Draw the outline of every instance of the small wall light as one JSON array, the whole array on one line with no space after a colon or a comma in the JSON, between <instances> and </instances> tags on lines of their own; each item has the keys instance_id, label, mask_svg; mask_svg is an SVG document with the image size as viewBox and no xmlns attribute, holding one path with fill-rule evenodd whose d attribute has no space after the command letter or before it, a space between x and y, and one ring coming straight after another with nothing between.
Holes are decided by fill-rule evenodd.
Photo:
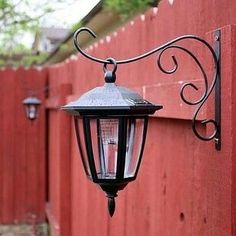
<instances>
[{"instance_id":1,"label":"small wall light","mask_svg":"<svg viewBox=\"0 0 236 236\"><path fill-rule=\"evenodd\" d=\"M22 102L25 108L25 112L26 116L29 120L35 120L38 116L38 109L41 103L41 102L38 98L34 96L30 96L30 97L25 98Z\"/></svg>"},{"instance_id":2,"label":"small wall light","mask_svg":"<svg viewBox=\"0 0 236 236\"><path fill-rule=\"evenodd\" d=\"M82 161L85 172L89 179L98 184L107 195L108 199L108 207L111 217L115 210L115 199L118 191L123 189L129 182L135 180L138 172L141 161L144 148L148 122L148 115L153 114L156 110L162 109L162 105L155 105L142 98L140 95L126 88L115 85L117 64L123 64L133 62L144 58L156 52L160 52L158 59L158 66L162 72L170 74L174 73L178 67L176 58L172 56L173 61L175 66L173 70L167 71L162 67L160 59L165 50L172 48L176 48L181 50L191 56L199 67L202 72L206 86L204 94L198 101L192 102L188 101L184 96L184 90L188 85L197 90L197 87L191 83L185 83L182 88L180 94L183 101L189 105L198 105L194 115L192 125L193 131L197 137L204 141L215 140L217 150L220 150L220 67L219 60L220 56L219 37L217 39L217 46L215 50L204 40L192 35L182 36L144 54L136 57L121 61L115 61L112 57L105 60L86 54L80 47L77 42L77 38L80 32L85 31L96 37L94 33L89 28L81 28L74 34L74 43L79 52L88 58L99 63L103 63L105 82L105 86L95 88L84 94L76 101L69 103L61 108L74 116L77 140ZM195 40L203 44L210 50L215 66L215 74L211 86L208 86L208 79L203 68L194 54L187 49L174 43L187 39ZM203 120L201 124L206 124L210 123L214 125L214 132L208 137L204 137L197 132L196 125L196 118L200 109L211 93L215 86L217 87L216 92L216 108L215 120ZM108 64L112 65L112 70L107 69Z\"/></svg>"}]
</instances>

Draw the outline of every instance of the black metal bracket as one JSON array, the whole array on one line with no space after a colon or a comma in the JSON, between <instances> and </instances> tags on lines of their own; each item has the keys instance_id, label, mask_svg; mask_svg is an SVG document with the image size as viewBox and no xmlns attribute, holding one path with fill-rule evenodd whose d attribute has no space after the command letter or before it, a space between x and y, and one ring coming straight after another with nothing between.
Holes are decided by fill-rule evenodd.
<instances>
[{"instance_id":1,"label":"black metal bracket","mask_svg":"<svg viewBox=\"0 0 236 236\"><path fill-rule=\"evenodd\" d=\"M178 68L178 63L176 57L172 55L172 60L174 65L172 69L170 70L165 69L162 64L162 57L165 52L172 48L177 49L185 53L191 57L194 61L198 67L202 75L204 83L204 90L202 96L198 100L194 101L190 101L185 97L184 92L186 88L190 88L198 90L198 87L194 84L190 82L187 82L181 87L180 92L181 99L187 104L197 106L193 116L192 121L192 129L195 135L200 139L204 141L215 140L215 148L220 151L221 147L221 78L220 74L221 40L220 30L215 31L214 40L214 46L212 47L208 42L201 38L197 36L193 35L187 35L181 36L170 41L143 54L130 58L123 60L115 60L111 58L106 59L106 60L92 56L83 51L78 43L78 37L80 33L84 31L88 33L95 38L97 37L94 32L88 28L82 27L75 32L74 37L74 44L76 48L81 54L89 59L102 64L106 67L107 64L111 64L115 67L119 64L124 64L134 62L145 58L155 53L158 53L157 58L157 63L158 67L163 73L168 74L172 74L176 72ZM210 79L209 79L207 74L199 60L194 54L193 52L179 44L178 43L185 40L192 40L200 43L208 49L211 56L212 56L214 68L214 73L213 78L210 84L209 83ZM206 125L213 124L213 132L209 135L202 136L197 129L197 117L202 107L205 103L211 94L214 89L215 91L215 119L210 119L200 120L201 124Z\"/></svg>"},{"instance_id":2,"label":"black metal bracket","mask_svg":"<svg viewBox=\"0 0 236 236\"><path fill-rule=\"evenodd\" d=\"M216 73L215 92L215 121L217 126L216 133L214 138L215 142L215 147L217 150L221 150L221 32L222 31L218 30L216 32L215 30L214 41L214 49L217 59Z\"/></svg>"}]
</instances>

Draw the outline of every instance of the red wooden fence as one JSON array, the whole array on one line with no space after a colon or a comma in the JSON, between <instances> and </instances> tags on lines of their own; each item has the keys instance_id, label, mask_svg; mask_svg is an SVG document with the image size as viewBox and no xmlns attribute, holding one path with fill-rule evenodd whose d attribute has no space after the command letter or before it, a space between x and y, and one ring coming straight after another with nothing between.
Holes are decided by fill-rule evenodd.
<instances>
[{"instance_id":1,"label":"red wooden fence","mask_svg":"<svg viewBox=\"0 0 236 236\"><path fill-rule=\"evenodd\" d=\"M151 101L163 104L164 109L151 118L148 133L143 162L137 180L120 193L117 199L117 209L112 219L107 214L107 200L104 193L97 187L86 179L79 156L71 117L58 109L62 105L94 87L103 84L102 66L79 56L75 56L62 63L50 67L42 71L17 69L1 71L0 76L3 85L0 89L2 96L0 103L3 110L0 120L2 138L0 144L0 182L2 186L0 194L1 223L20 222L25 222L29 214L36 214L38 221L44 220L44 209L45 207L53 236L89 236L96 235L129 236L158 235L167 236L188 235L199 236L206 235L223 236L236 235L236 198L236 174L234 157L236 152L235 141L236 129L233 123L236 117L236 104L235 80L236 32L235 21L236 1L192 1L188 0L174 1L172 5L167 0L163 0L158 10L150 10L144 16L138 17L115 33L91 47L89 53L104 58L111 56L118 59L130 57L143 52L182 34L196 34L213 43L213 29L222 28L222 151L215 151L213 142L204 143L193 135L191 128L191 119L194 108L184 105L179 96L179 89L184 81L193 81L202 88L202 77L191 59L176 51L172 51L177 57L179 64L178 72L168 77L157 69L155 56L132 64L118 66L117 83L136 90ZM48 89L48 97L41 107L39 119L32 124L24 118L21 102L26 95L25 88L41 89L47 85ZM211 61L206 50L195 43L189 42L184 44L194 51L207 68L208 74L212 75L212 68L208 65ZM209 101L200 115L201 118L212 117L212 101ZM171 54L167 53L163 59L163 64L167 69L172 67ZM201 90L197 94L189 93L193 99L200 95ZM205 127L201 127L201 132L210 132ZM40 99L44 100L44 93L40 93Z\"/></svg>"}]
</instances>

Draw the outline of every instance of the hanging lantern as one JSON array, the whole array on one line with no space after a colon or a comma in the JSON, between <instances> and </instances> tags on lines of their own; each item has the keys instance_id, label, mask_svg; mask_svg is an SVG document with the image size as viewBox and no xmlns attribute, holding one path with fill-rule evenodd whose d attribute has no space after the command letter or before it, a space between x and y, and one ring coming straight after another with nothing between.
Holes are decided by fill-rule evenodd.
<instances>
[{"instance_id":1,"label":"hanging lantern","mask_svg":"<svg viewBox=\"0 0 236 236\"><path fill-rule=\"evenodd\" d=\"M41 103L41 102L37 97L31 96L26 98L22 101L22 102L25 108L26 117L30 120L35 120L38 116L38 109Z\"/></svg>"},{"instance_id":2,"label":"hanging lantern","mask_svg":"<svg viewBox=\"0 0 236 236\"><path fill-rule=\"evenodd\" d=\"M115 210L115 199L118 191L123 189L127 184L136 178L142 158L147 130L148 120L148 115L152 114L157 110L161 109L162 106L152 104L135 92L123 87L116 86L115 82L116 76L115 77L116 65L114 59L109 59L112 63L114 67L112 72L106 69L106 65L104 66L105 76L105 82L104 86L95 88L84 94L79 99L64 106L62 109L70 113L74 116L75 127L80 154L85 172L88 178L97 184L105 191L108 198L108 207L111 217Z\"/></svg>"}]
</instances>

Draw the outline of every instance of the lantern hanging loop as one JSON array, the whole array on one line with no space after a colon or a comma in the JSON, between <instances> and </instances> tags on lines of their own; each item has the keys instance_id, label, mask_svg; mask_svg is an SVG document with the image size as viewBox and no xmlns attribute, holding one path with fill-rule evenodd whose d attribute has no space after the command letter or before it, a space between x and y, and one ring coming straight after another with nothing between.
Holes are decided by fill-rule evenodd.
<instances>
[{"instance_id":1,"label":"lantern hanging loop","mask_svg":"<svg viewBox=\"0 0 236 236\"><path fill-rule=\"evenodd\" d=\"M115 73L117 70L117 63L115 59L111 57L110 57L108 58L107 58L105 63L104 64L103 69L104 73L105 73L110 70L107 69L107 65L109 64L112 64L113 66L112 70L110 71L113 73Z\"/></svg>"},{"instance_id":2,"label":"lantern hanging loop","mask_svg":"<svg viewBox=\"0 0 236 236\"><path fill-rule=\"evenodd\" d=\"M108 63L104 63L103 69L105 76L104 75L105 79L105 82L108 83L114 83L116 80L116 75L115 73L117 69L117 64L115 59L113 58L107 58L106 60L110 62L110 64L111 62L113 67L112 70L109 70L107 67Z\"/></svg>"}]
</instances>

